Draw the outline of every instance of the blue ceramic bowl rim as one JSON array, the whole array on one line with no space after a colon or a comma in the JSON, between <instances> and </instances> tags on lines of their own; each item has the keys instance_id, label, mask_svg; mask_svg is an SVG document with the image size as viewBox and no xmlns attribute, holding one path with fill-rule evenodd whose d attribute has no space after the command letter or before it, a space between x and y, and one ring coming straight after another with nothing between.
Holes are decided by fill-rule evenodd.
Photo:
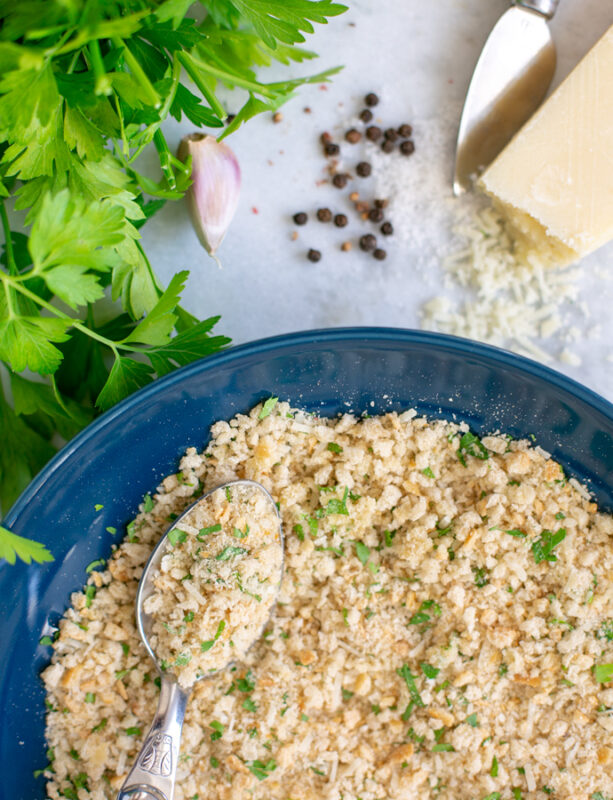
<instances>
[{"instance_id":1,"label":"blue ceramic bowl rim","mask_svg":"<svg viewBox=\"0 0 613 800\"><path fill-rule=\"evenodd\" d=\"M256 340L232 347L182 367L139 390L100 416L64 446L48 463L26 488L6 515L3 523L10 527L62 463L112 421L158 392L164 387L178 383L194 373L204 373L244 355L259 354L301 344L325 343L330 344L340 341L357 342L361 340L369 344L394 340L423 345L461 355L485 357L502 366L519 370L555 386L584 402L613 421L613 404L593 390L553 369L531 359L491 345L442 333L400 328L360 326L352 327L314 329L283 334Z\"/></svg>"}]
</instances>

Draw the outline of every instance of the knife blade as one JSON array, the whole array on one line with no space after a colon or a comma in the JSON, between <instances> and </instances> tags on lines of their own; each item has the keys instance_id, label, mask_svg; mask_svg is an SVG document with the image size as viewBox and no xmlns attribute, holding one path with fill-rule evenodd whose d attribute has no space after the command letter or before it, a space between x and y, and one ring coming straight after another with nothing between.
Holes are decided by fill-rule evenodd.
<instances>
[{"instance_id":1,"label":"knife blade","mask_svg":"<svg viewBox=\"0 0 613 800\"><path fill-rule=\"evenodd\" d=\"M470 188L474 178L489 165L542 102L553 77L556 63L556 53L548 23L556 10L559 0L519 0L499 19L488 38L475 68L468 90L461 118L457 141L453 190L456 197Z\"/></svg>"}]
</instances>

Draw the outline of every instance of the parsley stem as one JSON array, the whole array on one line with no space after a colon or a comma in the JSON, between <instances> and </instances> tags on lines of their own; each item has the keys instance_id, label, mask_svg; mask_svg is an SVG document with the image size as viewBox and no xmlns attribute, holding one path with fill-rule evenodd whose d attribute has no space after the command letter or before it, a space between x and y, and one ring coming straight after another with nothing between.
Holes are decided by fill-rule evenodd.
<instances>
[{"instance_id":1,"label":"parsley stem","mask_svg":"<svg viewBox=\"0 0 613 800\"><path fill-rule=\"evenodd\" d=\"M109 96L112 91L112 86L110 77L106 73L100 49L99 41L94 39L88 43L88 50L95 79L95 94Z\"/></svg>"},{"instance_id":2,"label":"parsley stem","mask_svg":"<svg viewBox=\"0 0 613 800\"><path fill-rule=\"evenodd\" d=\"M5 236L5 249L8 269L11 275L17 275L18 271L14 255L13 245L10 226L4 200L0 200L0 215Z\"/></svg>"},{"instance_id":3,"label":"parsley stem","mask_svg":"<svg viewBox=\"0 0 613 800\"><path fill-rule=\"evenodd\" d=\"M126 134L123 115L117 93L113 89L113 96L115 107L119 122L122 144L121 151L123 155L129 157L130 153L130 149Z\"/></svg>"},{"instance_id":4,"label":"parsley stem","mask_svg":"<svg viewBox=\"0 0 613 800\"><path fill-rule=\"evenodd\" d=\"M153 135L153 142L159 156L161 169L168 183L169 189L176 190L176 178L170 162L171 154L164 136L160 128L158 128Z\"/></svg>"},{"instance_id":5,"label":"parsley stem","mask_svg":"<svg viewBox=\"0 0 613 800\"><path fill-rule=\"evenodd\" d=\"M161 100L159 95L155 89L138 61L131 52L125 42L120 37L113 37L112 41L115 47L119 49L123 49L123 56L125 64L129 67L133 77L141 86L146 96L146 100L157 109L161 106Z\"/></svg>"},{"instance_id":6,"label":"parsley stem","mask_svg":"<svg viewBox=\"0 0 613 800\"><path fill-rule=\"evenodd\" d=\"M244 79L220 69L212 66L190 55L192 66L212 76L225 83L235 85L255 93L269 97L273 97L276 93L274 89L270 89L267 84L259 83ZM185 54L179 54L178 57ZM190 72L190 76L193 77Z\"/></svg>"},{"instance_id":7,"label":"parsley stem","mask_svg":"<svg viewBox=\"0 0 613 800\"><path fill-rule=\"evenodd\" d=\"M209 89L197 70L207 71L211 72L211 68L203 62L184 52L179 52L176 56L200 91L209 104L211 108L220 119L225 120L228 115L213 93ZM236 85L240 85L240 78L232 79ZM229 83L231 76L227 76Z\"/></svg>"},{"instance_id":8,"label":"parsley stem","mask_svg":"<svg viewBox=\"0 0 613 800\"><path fill-rule=\"evenodd\" d=\"M82 333L100 342L110 348L114 353L117 358L119 356L118 349L119 348L133 352L141 352L140 348L111 340L103 336L90 328L80 320L71 317L55 307L50 303L44 300L21 283L7 275L0 273L0 278L5 286L5 291L10 291L10 286L16 290L53 314L57 317L70 323L70 325L78 330Z\"/></svg>"}]
</instances>

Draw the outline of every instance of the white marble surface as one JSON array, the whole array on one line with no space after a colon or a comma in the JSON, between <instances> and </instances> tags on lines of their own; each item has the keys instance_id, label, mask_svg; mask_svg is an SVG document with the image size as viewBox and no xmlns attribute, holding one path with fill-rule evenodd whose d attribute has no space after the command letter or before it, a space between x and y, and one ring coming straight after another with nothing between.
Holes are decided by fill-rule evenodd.
<instances>
[{"instance_id":1,"label":"white marble surface","mask_svg":"<svg viewBox=\"0 0 613 800\"><path fill-rule=\"evenodd\" d=\"M147 253L164 282L179 268L191 269L185 305L200 317L222 314L218 330L231 336L235 343L286 332L317 327L361 325L419 326L418 308L422 302L437 293L442 281L441 256L449 247L450 183L456 126L469 79L485 38L508 4L500 0L349 0L350 11L318 30L307 44L321 54L317 61L292 67L295 75L343 63L345 70L324 90L317 86L307 87L283 109L283 122L273 125L269 114L252 121L228 140L241 161L244 186L237 215L220 250L222 270L201 249L192 230L183 203L168 204L143 230ZM382 96L377 112L385 126L412 122L421 159L417 160L415 213L402 223L404 234L389 241L387 261L378 262L355 249L349 253L339 253L339 243L346 238L356 239L365 230L357 223L343 232L313 221L299 231L299 239L291 242L293 212L330 205L346 211L346 193L319 184L326 168L317 138L322 130L333 129L362 108L361 97L370 90ZM583 360L577 368L553 361L552 365L613 400L613 350L611 315L612 283L605 275L608 264L613 276L613 246L609 245L585 261L582 294L591 318L578 314L579 339L570 346ZM562 0L552 28L558 51L557 84L613 21L613 3L608 0ZM165 131L173 147L192 126L171 121ZM323 251L322 261L313 266L304 255L311 245ZM359 185L368 195L368 182Z\"/></svg>"}]
</instances>

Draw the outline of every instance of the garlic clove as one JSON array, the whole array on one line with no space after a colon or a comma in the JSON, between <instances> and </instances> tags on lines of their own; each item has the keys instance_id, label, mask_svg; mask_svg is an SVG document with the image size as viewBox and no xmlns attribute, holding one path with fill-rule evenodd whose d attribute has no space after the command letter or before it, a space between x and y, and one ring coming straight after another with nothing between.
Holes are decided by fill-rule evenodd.
<instances>
[{"instance_id":1,"label":"garlic clove","mask_svg":"<svg viewBox=\"0 0 613 800\"><path fill-rule=\"evenodd\" d=\"M187 194L188 203L193 225L200 242L210 255L214 256L224 237L237 208L240 190L241 176L239 163L234 153L225 143L217 141L213 136L197 133L186 135L181 141L178 152L179 159L185 162L190 155L192 162L191 175L192 183Z\"/></svg>"}]
</instances>

